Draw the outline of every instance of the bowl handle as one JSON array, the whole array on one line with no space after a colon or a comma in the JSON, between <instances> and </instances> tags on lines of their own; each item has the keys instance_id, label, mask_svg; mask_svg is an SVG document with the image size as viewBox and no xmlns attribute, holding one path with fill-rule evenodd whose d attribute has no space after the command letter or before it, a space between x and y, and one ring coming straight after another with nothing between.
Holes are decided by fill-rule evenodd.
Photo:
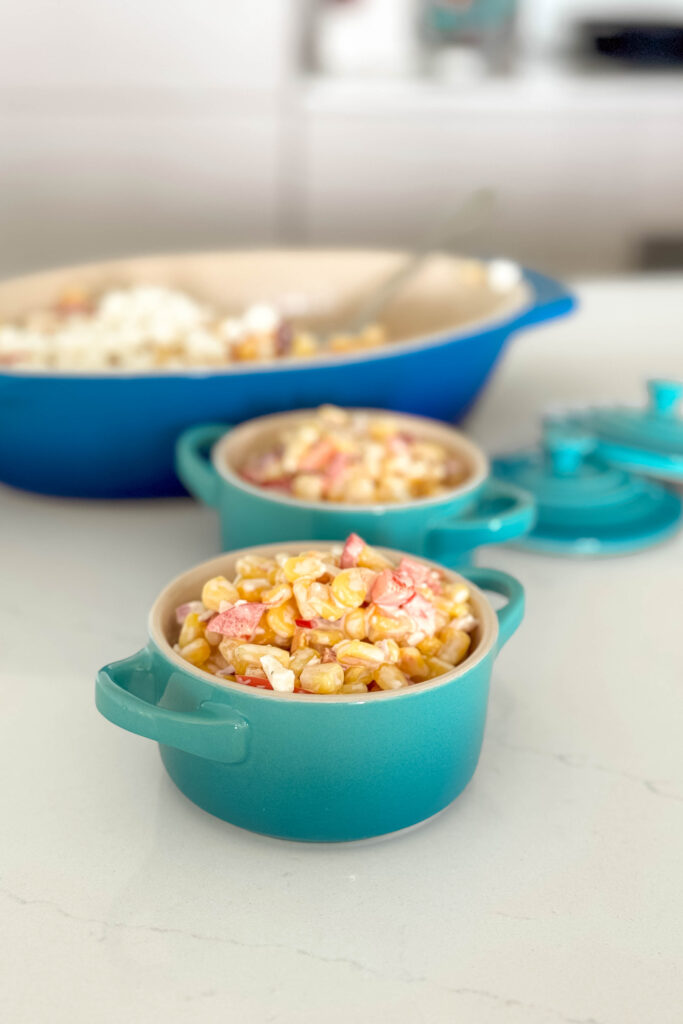
<instances>
[{"instance_id":1,"label":"bowl handle","mask_svg":"<svg viewBox=\"0 0 683 1024\"><path fill-rule=\"evenodd\" d=\"M470 580L485 591L490 591L507 598L507 603L501 608L496 611L499 625L498 649L503 647L520 625L524 615L525 601L524 590L521 584L513 577L498 570L476 567L469 567L462 572L464 577Z\"/></svg>"},{"instance_id":2,"label":"bowl handle","mask_svg":"<svg viewBox=\"0 0 683 1024\"><path fill-rule=\"evenodd\" d=\"M524 274L526 282L532 291L532 304L508 327L511 333L531 325L544 322L566 314L572 311L576 305L576 297L561 284L553 279L537 272L525 269Z\"/></svg>"},{"instance_id":3,"label":"bowl handle","mask_svg":"<svg viewBox=\"0 0 683 1024\"><path fill-rule=\"evenodd\" d=\"M427 540L428 556L447 565L459 562L464 553L484 544L503 543L528 533L534 525L536 518L536 506L534 498L523 489L490 477L478 493L476 505L470 513L459 518L447 515L439 520L432 520L428 530Z\"/></svg>"},{"instance_id":4,"label":"bowl handle","mask_svg":"<svg viewBox=\"0 0 683 1024\"><path fill-rule=\"evenodd\" d=\"M233 427L229 423L213 423L196 426L184 431L177 440L175 466L177 474L181 481L194 496L208 505L215 505L217 500L217 487L219 479L208 456L212 445Z\"/></svg>"},{"instance_id":5,"label":"bowl handle","mask_svg":"<svg viewBox=\"0 0 683 1024\"><path fill-rule=\"evenodd\" d=\"M247 721L227 704L205 700L193 710L179 711L161 707L138 695L135 690L153 693L155 680L151 653L147 647L130 657L103 667L98 674L96 681L95 699L97 708L104 717L124 729L187 753L223 763L239 763L247 757L249 728Z\"/></svg>"}]
</instances>

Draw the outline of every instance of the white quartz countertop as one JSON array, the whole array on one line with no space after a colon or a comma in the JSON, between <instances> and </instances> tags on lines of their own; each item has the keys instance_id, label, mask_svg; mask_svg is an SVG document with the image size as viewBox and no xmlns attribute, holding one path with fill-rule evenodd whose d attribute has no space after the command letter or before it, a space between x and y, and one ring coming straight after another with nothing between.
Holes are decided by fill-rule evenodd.
<instances>
[{"instance_id":1,"label":"white quartz countertop","mask_svg":"<svg viewBox=\"0 0 683 1024\"><path fill-rule=\"evenodd\" d=\"M178 571L215 553L218 532L211 512L188 501L102 503L46 499L0 487L0 615L2 639L0 691L0 1017L9 1024L214 1024L348 1024L349 1020L390 1024L680 1024L683 1001L683 766L680 747L683 730L683 535L647 553L603 561L571 561L487 548L478 561L512 571L527 587L528 611L524 625L496 662L482 759L470 787L446 812L420 829L383 841L325 847L277 841L244 832L209 816L182 797L165 774L154 743L122 732L99 716L93 704L96 668L143 645L147 607L163 584ZM515 339L468 427L490 452L533 438L539 411L549 404L600 397L637 401L647 375L683 375L683 286L678 278L579 283L582 309L571 318Z\"/></svg>"}]
</instances>

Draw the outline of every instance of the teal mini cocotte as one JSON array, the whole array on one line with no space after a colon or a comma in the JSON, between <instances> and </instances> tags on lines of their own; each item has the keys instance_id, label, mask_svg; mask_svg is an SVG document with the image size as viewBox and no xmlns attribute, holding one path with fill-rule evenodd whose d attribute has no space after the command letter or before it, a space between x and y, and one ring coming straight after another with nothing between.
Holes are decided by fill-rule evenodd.
<instances>
[{"instance_id":1,"label":"teal mini cocotte","mask_svg":"<svg viewBox=\"0 0 683 1024\"><path fill-rule=\"evenodd\" d=\"M446 424L421 417L396 413L390 415L414 434L442 443L467 461L469 477L445 496L402 503L359 505L325 502L307 502L276 491L254 486L240 476L239 470L247 454L274 444L283 430L310 415L311 409L261 417L232 428L227 424L205 424L185 431L176 446L176 472L189 491L203 502L218 509L223 550L280 540L336 540L356 531L369 543L388 546L451 566L468 563L471 552L481 545L506 542L524 535L534 526L536 511L533 497L513 484L490 478L488 460L482 451L462 433ZM361 410L385 416L387 410Z\"/></svg>"},{"instance_id":2,"label":"teal mini cocotte","mask_svg":"<svg viewBox=\"0 0 683 1024\"><path fill-rule=\"evenodd\" d=\"M164 766L179 789L198 806L224 820L249 830L285 839L319 842L358 840L401 830L433 816L456 798L473 776L481 748L492 667L497 653L519 625L523 615L523 587L512 577L492 569L468 569L472 600L479 621L470 655L450 673L399 691L328 696L273 693L230 682L220 684L176 655L168 638L177 630L175 607L196 596L205 580L219 573L230 576L237 559L248 552L269 555L285 549L294 555L311 547L311 541L295 544L273 544L221 555L180 576L165 588L150 611L148 646L133 656L103 667L96 680L96 706L106 718L125 729L158 742ZM505 597L507 604L495 612L481 590L486 589ZM382 549L388 557L399 560L399 552Z\"/></svg>"}]
</instances>

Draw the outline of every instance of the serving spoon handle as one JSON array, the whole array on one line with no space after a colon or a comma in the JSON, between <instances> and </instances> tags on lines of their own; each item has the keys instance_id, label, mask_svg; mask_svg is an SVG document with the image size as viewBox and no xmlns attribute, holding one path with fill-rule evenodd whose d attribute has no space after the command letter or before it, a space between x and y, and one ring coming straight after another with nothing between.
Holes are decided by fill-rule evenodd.
<instances>
[{"instance_id":1,"label":"serving spoon handle","mask_svg":"<svg viewBox=\"0 0 683 1024\"><path fill-rule=\"evenodd\" d=\"M425 260L436 251L444 249L457 238L461 238L478 227L492 209L495 201L495 192L488 187L473 191L445 220L440 219L439 224L432 226L408 255L404 261L374 288L362 301L354 313L343 323L336 326L333 332L328 332L328 338L333 334L356 334L376 319L393 297L420 268Z\"/></svg>"}]
</instances>

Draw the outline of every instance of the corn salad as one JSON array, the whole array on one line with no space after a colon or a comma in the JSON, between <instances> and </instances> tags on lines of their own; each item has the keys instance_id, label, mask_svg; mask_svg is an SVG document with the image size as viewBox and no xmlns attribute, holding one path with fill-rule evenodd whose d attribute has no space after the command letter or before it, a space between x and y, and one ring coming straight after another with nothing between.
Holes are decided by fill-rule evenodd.
<instances>
[{"instance_id":1,"label":"corn salad","mask_svg":"<svg viewBox=\"0 0 683 1024\"><path fill-rule=\"evenodd\" d=\"M403 557L396 567L354 533L342 545L295 555L278 554L273 558L247 554L237 561L235 579L217 576L205 581L200 597L176 608L178 633L174 649L182 658L216 678L283 693L322 694L358 694L406 688L449 672L467 656L477 623L466 582L449 579L411 558Z\"/></svg>"},{"instance_id":2,"label":"corn salad","mask_svg":"<svg viewBox=\"0 0 683 1024\"><path fill-rule=\"evenodd\" d=\"M220 310L199 303L184 291L150 285L116 288L96 296L76 287L63 294L52 307L31 313L18 323L0 323L0 364L19 369L95 370L118 369L136 370L177 369L188 367L221 367L236 363L312 356L324 351L343 352L375 347L386 342L385 332L378 324L370 325L357 334L332 336L324 348L316 334L297 328L271 305L254 304L238 317L224 315Z\"/></svg>"},{"instance_id":3,"label":"corn salad","mask_svg":"<svg viewBox=\"0 0 683 1024\"><path fill-rule=\"evenodd\" d=\"M467 468L463 460L442 444L407 431L401 421L390 416L328 406L323 406L284 431L273 447L250 455L240 469L243 478L259 486L277 489L301 500L361 504L402 502L438 496L458 486L467 476Z\"/></svg>"}]
</instances>

